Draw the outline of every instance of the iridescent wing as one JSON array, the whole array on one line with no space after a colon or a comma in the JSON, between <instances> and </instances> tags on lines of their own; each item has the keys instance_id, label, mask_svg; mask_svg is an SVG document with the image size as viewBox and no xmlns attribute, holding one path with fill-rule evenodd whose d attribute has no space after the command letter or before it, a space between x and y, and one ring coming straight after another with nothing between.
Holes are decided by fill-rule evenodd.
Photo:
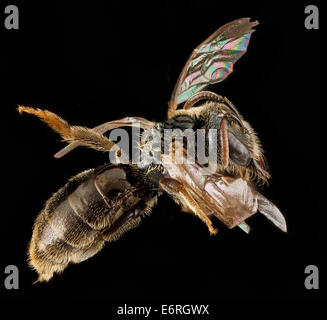
<instances>
[{"instance_id":1,"label":"iridescent wing","mask_svg":"<svg viewBox=\"0 0 327 320\"><path fill-rule=\"evenodd\" d=\"M250 22L250 18L242 18L224 25L197 47L193 52L187 62L179 77L171 97L168 110L168 117L172 117L176 109L179 104L188 100L191 96L200 91L210 84L217 83L224 80L233 70L233 66L236 62L246 51L251 35L255 30L252 28L258 25L258 21Z\"/></svg>"}]
</instances>

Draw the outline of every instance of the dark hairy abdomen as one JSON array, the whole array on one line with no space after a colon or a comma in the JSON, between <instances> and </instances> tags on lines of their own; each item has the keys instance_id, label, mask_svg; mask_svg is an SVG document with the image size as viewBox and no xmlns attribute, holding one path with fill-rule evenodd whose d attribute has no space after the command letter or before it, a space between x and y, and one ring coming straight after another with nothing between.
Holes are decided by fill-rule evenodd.
<instances>
[{"instance_id":1,"label":"dark hairy abdomen","mask_svg":"<svg viewBox=\"0 0 327 320\"><path fill-rule=\"evenodd\" d=\"M142 213L148 213L150 205L154 204L155 194L150 192L146 195L147 203L142 199L145 188L141 174L134 168L124 165L107 165L98 169L92 169L85 171L70 179L68 183L50 198L36 220L33 229L33 233L29 248L29 263L38 272L40 281L48 281L56 273L62 272L70 262L78 263L89 258L98 252L103 246L105 241L115 240L124 232L140 223ZM137 210L138 214L132 214Z\"/></svg>"}]
</instances>

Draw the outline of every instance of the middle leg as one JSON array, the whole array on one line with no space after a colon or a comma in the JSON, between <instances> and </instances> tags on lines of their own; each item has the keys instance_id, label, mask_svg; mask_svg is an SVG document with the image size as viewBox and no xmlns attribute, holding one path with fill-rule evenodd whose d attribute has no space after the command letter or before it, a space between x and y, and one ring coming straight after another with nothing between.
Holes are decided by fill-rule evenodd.
<instances>
[{"instance_id":1,"label":"middle leg","mask_svg":"<svg viewBox=\"0 0 327 320\"><path fill-rule=\"evenodd\" d=\"M160 186L177 200L181 203L183 211L188 212L193 214L199 218L205 223L209 230L210 234L215 235L218 231L218 229L214 228L210 219L203 211L197 203L186 189L181 182L171 178L161 178L159 181Z\"/></svg>"}]
</instances>

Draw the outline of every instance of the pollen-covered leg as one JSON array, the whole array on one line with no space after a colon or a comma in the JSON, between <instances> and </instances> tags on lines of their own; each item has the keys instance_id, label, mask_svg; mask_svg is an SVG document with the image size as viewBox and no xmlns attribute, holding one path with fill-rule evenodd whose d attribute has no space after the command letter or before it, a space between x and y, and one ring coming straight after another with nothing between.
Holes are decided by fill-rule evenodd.
<instances>
[{"instance_id":1,"label":"pollen-covered leg","mask_svg":"<svg viewBox=\"0 0 327 320\"><path fill-rule=\"evenodd\" d=\"M29 107L19 106L17 110L21 113L26 112L24 113L32 114L38 117L44 121L51 128L55 131L59 133L65 141L70 142L76 142L81 145L95 149L101 151L109 151L115 144L103 135L91 129L86 127L76 126L71 126L63 119L54 113L47 110L36 109Z\"/></svg>"}]
</instances>

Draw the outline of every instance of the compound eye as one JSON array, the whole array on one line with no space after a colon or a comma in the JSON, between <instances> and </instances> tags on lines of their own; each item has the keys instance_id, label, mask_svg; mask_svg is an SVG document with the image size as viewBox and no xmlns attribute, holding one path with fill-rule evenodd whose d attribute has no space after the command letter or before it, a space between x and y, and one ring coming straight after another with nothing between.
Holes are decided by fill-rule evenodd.
<instances>
[{"instance_id":1,"label":"compound eye","mask_svg":"<svg viewBox=\"0 0 327 320\"><path fill-rule=\"evenodd\" d=\"M229 156L232 161L236 164L242 166L247 167L250 162L252 157L251 156L250 152L246 146L235 136L232 132L228 131L229 152Z\"/></svg>"}]
</instances>

